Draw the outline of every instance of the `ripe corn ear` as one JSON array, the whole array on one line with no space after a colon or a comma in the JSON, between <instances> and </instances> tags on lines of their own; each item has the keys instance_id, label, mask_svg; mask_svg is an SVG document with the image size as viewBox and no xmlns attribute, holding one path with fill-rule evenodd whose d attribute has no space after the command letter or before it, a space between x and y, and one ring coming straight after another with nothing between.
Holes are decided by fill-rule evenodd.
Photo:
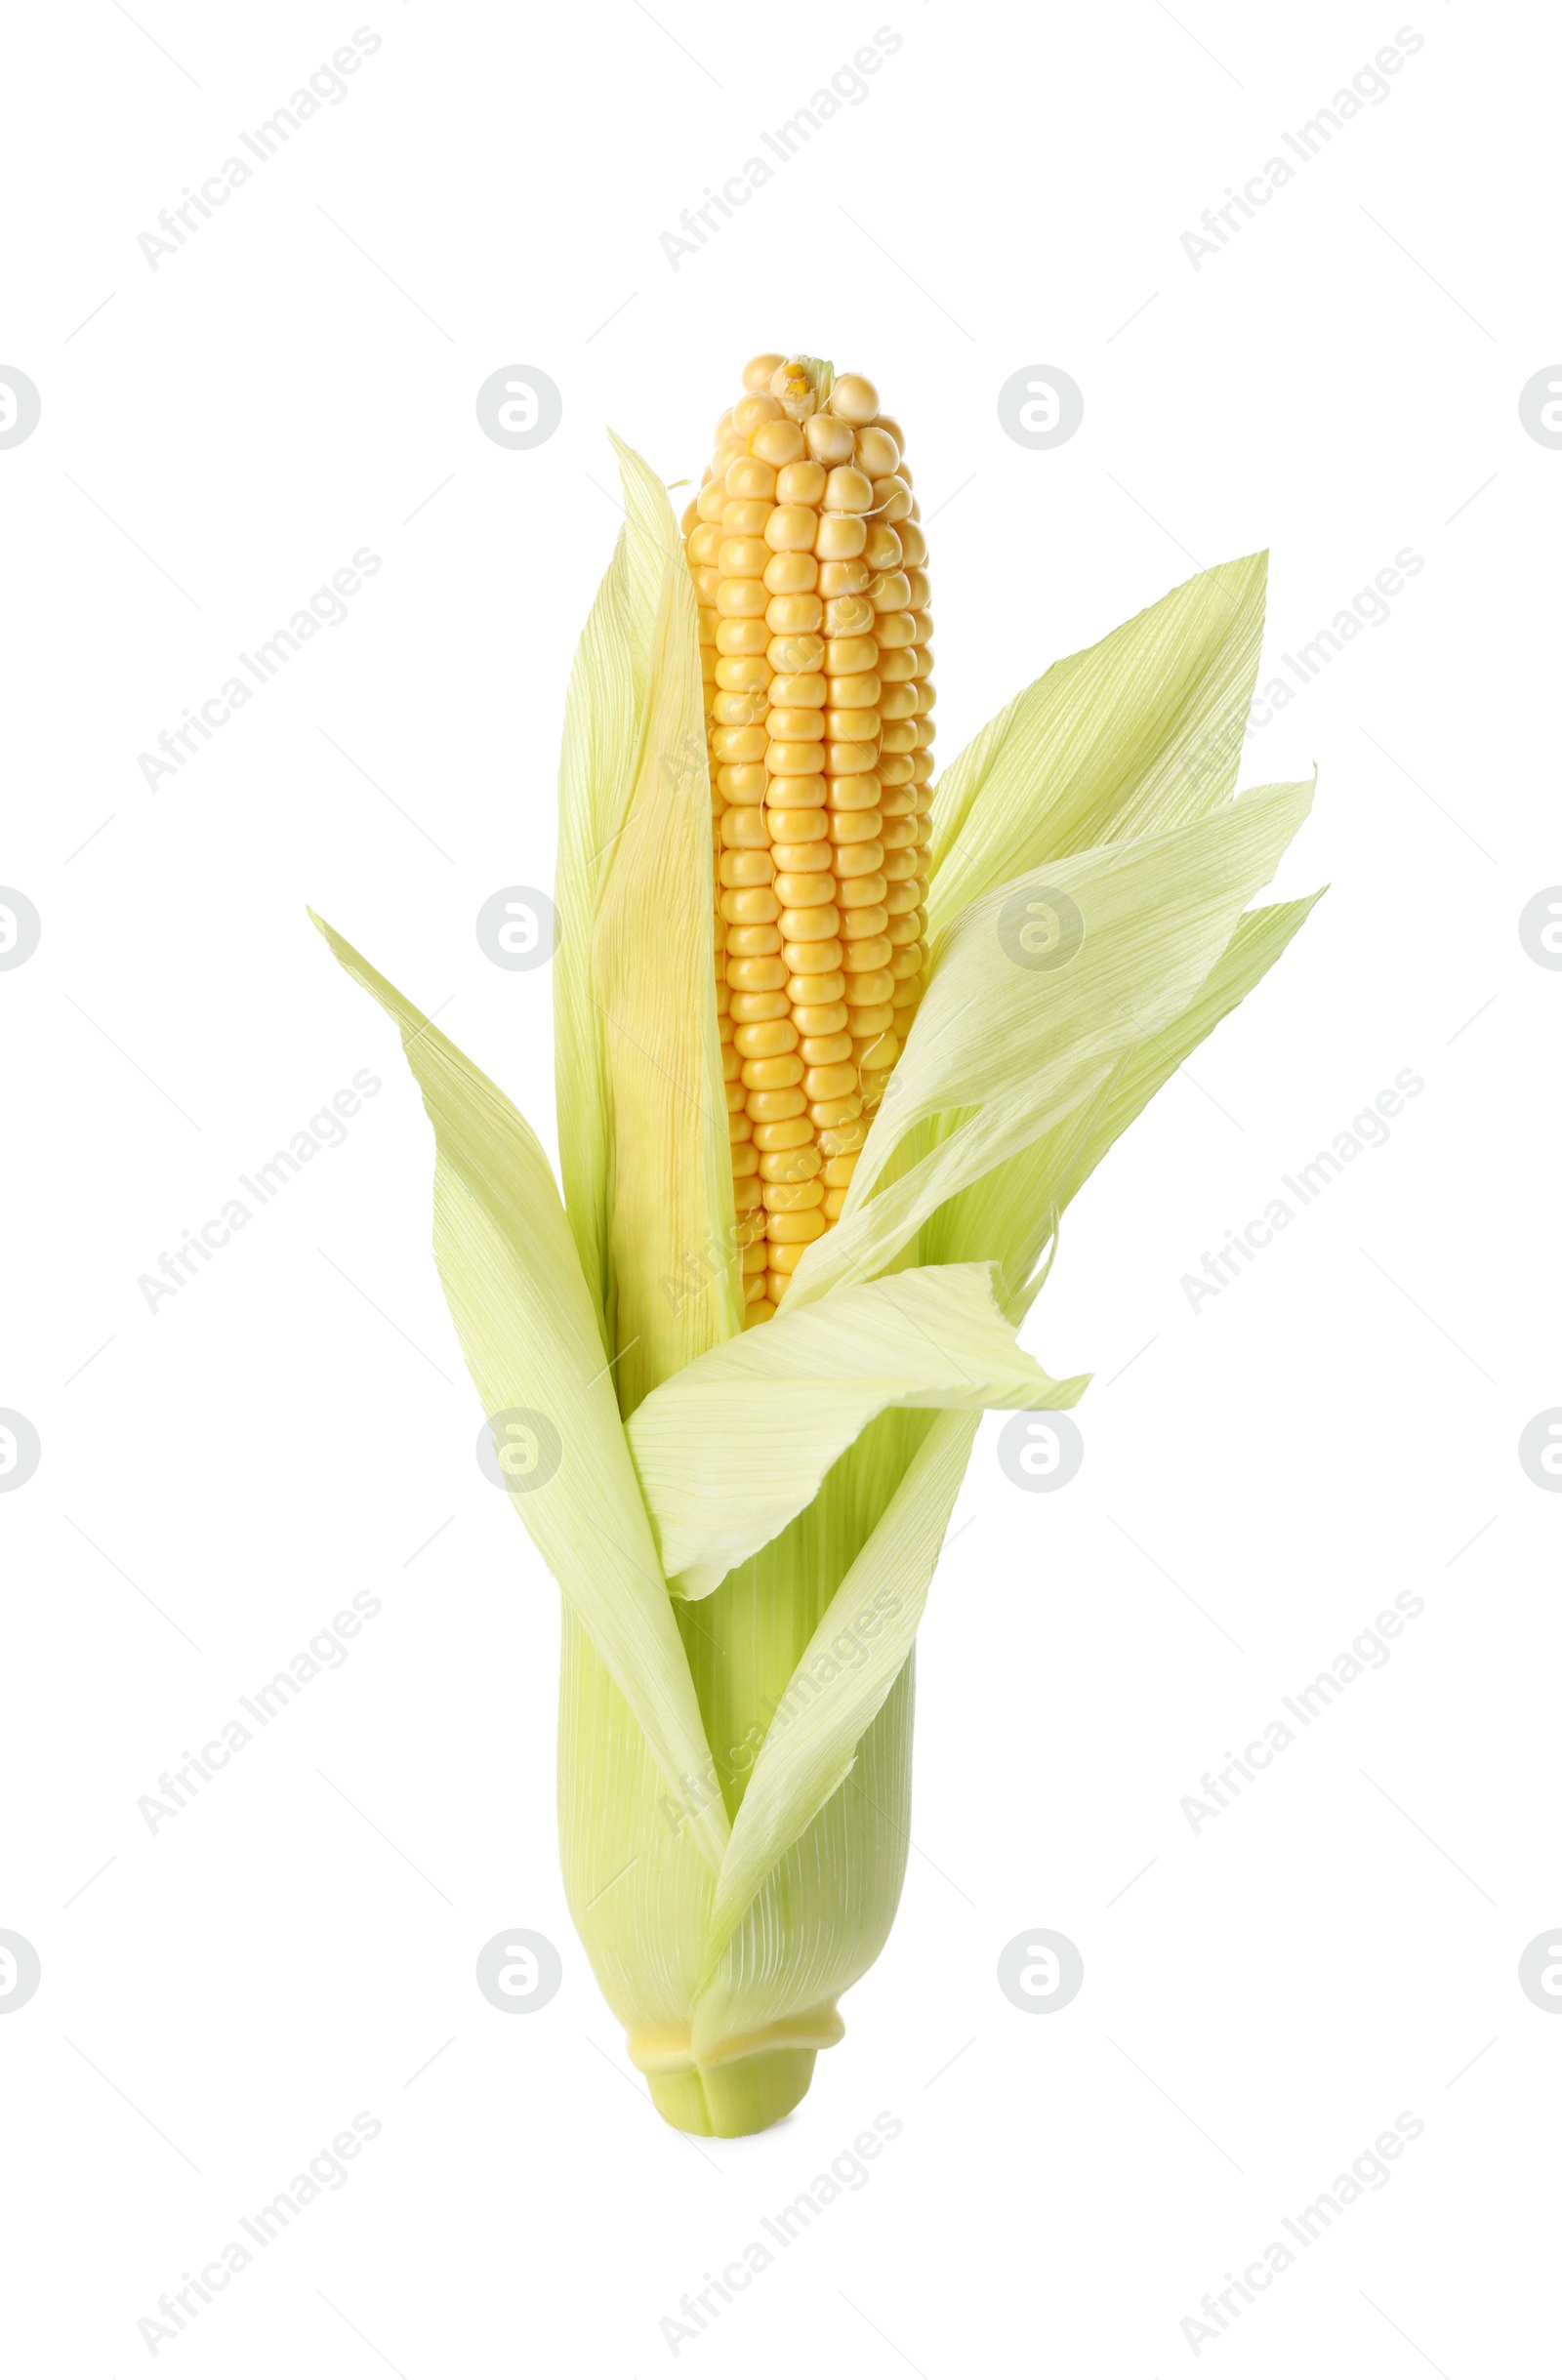
<instances>
[{"instance_id":1,"label":"ripe corn ear","mask_svg":"<svg viewBox=\"0 0 1562 2380\"><path fill-rule=\"evenodd\" d=\"M732 1153L733 1198L749 1325L774 1314L804 1252L840 1216L863 1143L925 986L929 790L934 729L926 550L898 424L883 414L872 383L813 358L760 354L743 369L743 393L717 425L714 457L683 518L684 554L696 587L712 798L717 994Z\"/></svg>"},{"instance_id":2,"label":"ripe corn ear","mask_svg":"<svg viewBox=\"0 0 1562 2380\"><path fill-rule=\"evenodd\" d=\"M574 1923L658 2110L681 2129L723 2136L761 2130L793 2108L892 1923L909 1839L914 1637L980 1413L1070 1407L1085 1379L1052 1379L1016 1344L1060 1213L1148 1099L1281 955L1311 901L1248 910L1309 806L1308 784L1231 795L1260 651L1264 557L1221 564L1035 680L942 773L935 869L925 858L932 698L925 551L900 431L866 382L804 357L752 360L680 540L661 474L619 441L626 523L579 648L565 725L554 990L560 1182L526 1121L437 1027L327 927L337 957L393 1018L434 1131L433 1247L452 1316L517 1513L564 1594L558 1769L561 1864ZM1065 890L1085 929L1067 964L1034 972L1008 927ZM503 1461L516 1420L554 1452L522 1476ZM699 659L714 810L710 888L705 854ZM734 1161L721 1130L722 1059Z\"/></svg>"}]
</instances>

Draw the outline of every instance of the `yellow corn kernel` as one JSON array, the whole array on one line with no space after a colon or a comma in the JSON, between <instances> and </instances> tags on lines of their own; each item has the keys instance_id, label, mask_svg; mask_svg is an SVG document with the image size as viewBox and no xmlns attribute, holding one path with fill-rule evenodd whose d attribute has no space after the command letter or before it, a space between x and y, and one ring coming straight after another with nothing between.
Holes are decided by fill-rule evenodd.
<instances>
[{"instance_id":1,"label":"yellow corn kernel","mask_svg":"<svg viewBox=\"0 0 1562 2380\"><path fill-rule=\"evenodd\" d=\"M813 554L821 562L850 558L862 553L866 543L866 525L860 514L841 512L819 513L813 547Z\"/></svg>"},{"instance_id":2,"label":"yellow corn kernel","mask_svg":"<svg viewBox=\"0 0 1562 2380\"><path fill-rule=\"evenodd\" d=\"M731 924L754 924L776 922L780 915L779 905L769 885L721 890L719 897L719 912L721 919Z\"/></svg>"},{"instance_id":3,"label":"yellow corn kernel","mask_svg":"<svg viewBox=\"0 0 1562 2380\"><path fill-rule=\"evenodd\" d=\"M773 508L769 501L729 500L723 510L721 520L722 543L729 539L761 539ZM720 551L719 546L715 558L719 562Z\"/></svg>"},{"instance_id":4,"label":"yellow corn kernel","mask_svg":"<svg viewBox=\"0 0 1562 2380\"><path fill-rule=\"evenodd\" d=\"M819 566L811 554L793 552L772 552L762 574L762 585L771 597L816 591Z\"/></svg>"},{"instance_id":5,"label":"yellow corn kernel","mask_svg":"<svg viewBox=\"0 0 1562 2380\"><path fill-rule=\"evenodd\" d=\"M784 939L779 951L793 974L813 975L832 972L842 964L842 946L838 928L834 927L815 935Z\"/></svg>"},{"instance_id":6,"label":"yellow corn kernel","mask_svg":"<svg viewBox=\"0 0 1562 2380\"><path fill-rule=\"evenodd\" d=\"M790 462L778 474L775 494L779 504L818 508L823 501L828 475L822 465L809 459Z\"/></svg>"},{"instance_id":7,"label":"yellow corn kernel","mask_svg":"<svg viewBox=\"0 0 1562 2380\"><path fill-rule=\"evenodd\" d=\"M844 975L839 966L828 972L791 975L786 982L787 995L795 1006L811 1008L822 1005L826 1005L844 998ZM834 947L841 956L841 945L837 943L803 946L813 950L827 950Z\"/></svg>"},{"instance_id":8,"label":"yellow corn kernel","mask_svg":"<svg viewBox=\"0 0 1562 2380\"><path fill-rule=\"evenodd\" d=\"M824 601L822 623L826 636L832 640L858 637L871 633L875 615L871 600L865 594L835 595Z\"/></svg>"},{"instance_id":9,"label":"yellow corn kernel","mask_svg":"<svg viewBox=\"0 0 1562 2380\"><path fill-rule=\"evenodd\" d=\"M743 1059L740 1078L750 1089L770 1090L793 1087L802 1082L804 1071L802 1061L796 1055L788 1053Z\"/></svg>"},{"instance_id":10,"label":"yellow corn kernel","mask_svg":"<svg viewBox=\"0 0 1562 2380\"><path fill-rule=\"evenodd\" d=\"M770 638L767 625L760 618L719 619L713 649L719 658L737 656L765 656ZM705 646L702 650L702 659L712 651L713 647Z\"/></svg>"},{"instance_id":11,"label":"yellow corn kernel","mask_svg":"<svg viewBox=\"0 0 1562 2380\"><path fill-rule=\"evenodd\" d=\"M793 467L805 452L805 443L801 429L794 423L784 420L767 420L760 424L750 434L749 445L751 454L779 471L787 467Z\"/></svg>"},{"instance_id":12,"label":"yellow corn kernel","mask_svg":"<svg viewBox=\"0 0 1562 2380\"><path fill-rule=\"evenodd\" d=\"M901 461L901 451L896 437L882 426L859 429L855 438L855 459L857 466L873 480L897 472Z\"/></svg>"},{"instance_id":13,"label":"yellow corn kernel","mask_svg":"<svg viewBox=\"0 0 1562 2380\"><path fill-rule=\"evenodd\" d=\"M802 1035L809 1041L842 1033L846 1029L850 1013L843 999L826 1004L794 1005L792 1011L793 1020Z\"/></svg>"},{"instance_id":14,"label":"yellow corn kernel","mask_svg":"<svg viewBox=\"0 0 1562 2380\"><path fill-rule=\"evenodd\" d=\"M855 435L853 427L835 411L835 392L833 389L830 411L816 413L803 425L808 453L815 459L828 467L843 464L849 460L854 451Z\"/></svg>"},{"instance_id":15,"label":"yellow corn kernel","mask_svg":"<svg viewBox=\"0 0 1562 2380\"><path fill-rule=\"evenodd\" d=\"M828 696L828 680L817 670L779 674L773 680L770 691L772 702L779 707L810 709L822 712Z\"/></svg>"},{"instance_id":16,"label":"yellow corn kernel","mask_svg":"<svg viewBox=\"0 0 1562 2380\"><path fill-rule=\"evenodd\" d=\"M766 621L767 642L763 649L771 668L782 677L802 676L810 677L819 674L824 650L823 639L814 633L804 631L771 635Z\"/></svg>"},{"instance_id":17,"label":"yellow corn kernel","mask_svg":"<svg viewBox=\"0 0 1562 2380\"><path fill-rule=\"evenodd\" d=\"M816 1177L806 1181L792 1183L765 1183L762 1203L767 1213L789 1213L808 1211L822 1206L826 1195L822 1184ZM762 1269L762 1255L760 1267L747 1269Z\"/></svg>"},{"instance_id":18,"label":"yellow corn kernel","mask_svg":"<svg viewBox=\"0 0 1562 2380\"><path fill-rule=\"evenodd\" d=\"M784 1012L761 1021L741 1022L736 1026L734 1040L740 1059L766 1059L785 1055L797 1049L800 1038L780 995L775 995Z\"/></svg>"},{"instance_id":19,"label":"yellow corn kernel","mask_svg":"<svg viewBox=\"0 0 1562 2380\"><path fill-rule=\"evenodd\" d=\"M752 391L738 401L731 409L731 422L734 432L746 439L763 423L781 420L783 409L771 394ZM760 384L756 381L756 391L760 390ZM773 370L779 367L779 357Z\"/></svg>"},{"instance_id":20,"label":"yellow corn kernel","mask_svg":"<svg viewBox=\"0 0 1562 2380\"><path fill-rule=\"evenodd\" d=\"M802 1110L805 1103L798 1092L788 1091L784 1093L747 1093L750 1102L785 1098L793 1103L784 1113L771 1121L756 1122L756 1144L762 1152L779 1152L805 1145L811 1137Z\"/></svg>"},{"instance_id":21,"label":"yellow corn kernel","mask_svg":"<svg viewBox=\"0 0 1562 2380\"><path fill-rule=\"evenodd\" d=\"M860 1093L854 1093L840 1098L809 1103L808 1113L813 1123L822 1129L843 1125L853 1120L860 1120L863 1103Z\"/></svg>"},{"instance_id":22,"label":"yellow corn kernel","mask_svg":"<svg viewBox=\"0 0 1562 2380\"><path fill-rule=\"evenodd\" d=\"M773 673L761 655L723 654L716 663L715 682L725 691L762 693L767 691Z\"/></svg>"},{"instance_id":23,"label":"yellow corn kernel","mask_svg":"<svg viewBox=\"0 0 1562 2380\"><path fill-rule=\"evenodd\" d=\"M766 1252L770 1267L777 1270L792 1270L801 1259L803 1247L822 1236L826 1227L823 1216L814 1209L800 1211L770 1214L766 1228ZM789 1252L784 1259L781 1252L784 1249Z\"/></svg>"},{"instance_id":24,"label":"yellow corn kernel","mask_svg":"<svg viewBox=\"0 0 1562 2380\"><path fill-rule=\"evenodd\" d=\"M865 554L856 557L828 559L818 563L818 592L825 601L859 595L869 585L874 574L872 567L866 562Z\"/></svg>"},{"instance_id":25,"label":"yellow corn kernel","mask_svg":"<svg viewBox=\"0 0 1562 2380\"><path fill-rule=\"evenodd\" d=\"M719 880L723 886L730 888L767 886L774 878L774 866L767 848L759 850L745 849L722 850L719 866Z\"/></svg>"},{"instance_id":26,"label":"yellow corn kernel","mask_svg":"<svg viewBox=\"0 0 1562 2380\"><path fill-rule=\"evenodd\" d=\"M778 844L824 840L828 836L830 813L818 805L784 807L772 800L764 812L770 834Z\"/></svg>"},{"instance_id":27,"label":"yellow corn kernel","mask_svg":"<svg viewBox=\"0 0 1562 2380\"><path fill-rule=\"evenodd\" d=\"M719 550L719 564L724 578L760 579L771 551L759 534L725 537ZM915 641L909 636L905 641Z\"/></svg>"},{"instance_id":28,"label":"yellow corn kernel","mask_svg":"<svg viewBox=\"0 0 1562 2380\"><path fill-rule=\"evenodd\" d=\"M814 1127L804 1116L799 1120L805 1124L809 1139L782 1149L759 1152L756 1170L762 1181L769 1184L797 1184L812 1178L820 1169L823 1161L819 1149L813 1144Z\"/></svg>"},{"instance_id":29,"label":"yellow corn kernel","mask_svg":"<svg viewBox=\"0 0 1562 2380\"><path fill-rule=\"evenodd\" d=\"M734 462L726 470L725 480L730 497L751 499L774 498L776 486L776 469L756 455L751 454Z\"/></svg>"},{"instance_id":30,"label":"yellow corn kernel","mask_svg":"<svg viewBox=\"0 0 1562 2380\"><path fill-rule=\"evenodd\" d=\"M810 943L829 939L837 934L841 921L841 912L834 904L817 906L780 908L777 920L785 942L796 943Z\"/></svg>"},{"instance_id":31,"label":"yellow corn kernel","mask_svg":"<svg viewBox=\"0 0 1562 2380\"><path fill-rule=\"evenodd\" d=\"M775 507L764 526L763 540L772 553L810 553L813 549L819 518L811 508L802 504L782 504Z\"/></svg>"},{"instance_id":32,"label":"yellow corn kernel","mask_svg":"<svg viewBox=\"0 0 1562 2380\"><path fill-rule=\"evenodd\" d=\"M735 958L780 955L782 946L778 929L772 924L730 924L719 921L717 932L723 938L726 951Z\"/></svg>"},{"instance_id":33,"label":"yellow corn kernel","mask_svg":"<svg viewBox=\"0 0 1562 2380\"><path fill-rule=\"evenodd\" d=\"M713 590L716 608L725 617L762 616L768 599L767 591L758 578L728 576L718 572L718 586Z\"/></svg>"},{"instance_id":34,"label":"yellow corn kernel","mask_svg":"<svg viewBox=\"0 0 1562 2380\"><path fill-rule=\"evenodd\" d=\"M774 703L772 690L772 705L765 719L766 732L773 741L788 743L823 741L825 715L822 711L805 707L781 706Z\"/></svg>"},{"instance_id":35,"label":"yellow corn kernel","mask_svg":"<svg viewBox=\"0 0 1562 2380\"><path fill-rule=\"evenodd\" d=\"M812 776L818 771L821 758L820 748L812 743L768 741L764 758L767 770L774 776L791 777Z\"/></svg>"},{"instance_id":36,"label":"yellow corn kernel","mask_svg":"<svg viewBox=\"0 0 1562 2380\"><path fill-rule=\"evenodd\" d=\"M775 993L780 991L789 983L785 967L779 957L728 958L726 979L732 992Z\"/></svg>"}]
</instances>

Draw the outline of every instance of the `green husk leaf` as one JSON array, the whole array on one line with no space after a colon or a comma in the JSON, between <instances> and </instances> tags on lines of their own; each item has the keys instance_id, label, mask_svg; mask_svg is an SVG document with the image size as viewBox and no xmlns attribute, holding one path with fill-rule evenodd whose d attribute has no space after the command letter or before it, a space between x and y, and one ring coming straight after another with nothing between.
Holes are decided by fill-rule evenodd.
<instances>
[{"instance_id":1,"label":"green husk leaf","mask_svg":"<svg viewBox=\"0 0 1562 2380\"><path fill-rule=\"evenodd\" d=\"M558 1468L545 1484L511 1498L640 1729L661 1773L677 1794L708 1759L696 1697L620 1420L589 1293L547 1157L517 1109L425 1016L326 923L314 921L339 962L393 1019L434 1132L433 1252L463 1352L487 1416L516 1410L545 1417L558 1436ZM719 1866L728 1830L719 1804L708 1804L689 1821L707 1862Z\"/></svg>"},{"instance_id":2,"label":"green husk leaf","mask_svg":"<svg viewBox=\"0 0 1562 2380\"><path fill-rule=\"evenodd\" d=\"M1091 1095L1051 1130L966 1188L930 1217L921 1236L921 1253L930 1263L960 1262L979 1252L1002 1259L1006 1301L1015 1314L1027 1309L1043 1283L1032 1271L1062 1211L1130 1124L1190 1054L1268 971L1298 930L1320 894L1248 913L1192 1002L1158 1034L1129 1047Z\"/></svg>"},{"instance_id":3,"label":"green husk leaf","mask_svg":"<svg viewBox=\"0 0 1562 2380\"><path fill-rule=\"evenodd\" d=\"M936 1209L1050 1129L1099 1087L1127 1048L1165 1030L1187 1005L1232 937L1244 904L1269 877L1311 803L1310 784L1257 790L1170 834L1095 848L980 895L950 926L912 1032L862 1152L842 1218L803 1257L787 1297L803 1305L843 1282L883 1273ZM1015 959L1014 916L1032 892L1074 904L1084 934L1065 964L1033 969ZM939 1137L915 1129L954 1113Z\"/></svg>"},{"instance_id":4,"label":"green husk leaf","mask_svg":"<svg viewBox=\"0 0 1562 2380\"><path fill-rule=\"evenodd\" d=\"M1267 555L1260 553L1204 571L1085 651L1060 661L1006 707L941 773L934 804L928 897L929 930L935 942L959 911L979 895L1047 862L1137 836L1160 835L1223 803L1233 789L1256 673L1263 620Z\"/></svg>"},{"instance_id":5,"label":"green husk leaf","mask_svg":"<svg viewBox=\"0 0 1562 2380\"><path fill-rule=\"evenodd\" d=\"M710 799L694 594L665 488L637 453L616 439L628 518L579 648L569 694L560 780L559 947L554 974L560 1159L567 1208L583 1270L597 1299L621 1410L628 1416L656 1383L741 1328L741 1293L731 1224L730 1158L717 1022L710 868Z\"/></svg>"},{"instance_id":6,"label":"green husk leaf","mask_svg":"<svg viewBox=\"0 0 1562 2380\"><path fill-rule=\"evenodd\" d=\"M737 1927L770 1872L843 1786L852 1770L860 1741L885 1702L908 1659L980 1416L950 1411L937 1415L877 1527L841 1584L782 1697L749 1780L718 1880L706 1951L706 1975L713 1978Z\"/></svg>"},{"instance_id":7,"label":"green husk leaf","mask_svg":"<svg viewBox=\"0 0 1562 2380\"><path fill-rule=\"evenodd\" d=\"M691 1599L708 1596L733 1568L776 1536L813 1498L831 1466L878 1414L894 1405L915 1409L1058 1408L1076 1403L1087 1377L1055 1382L1015 1343L1014 1331L996 1301L997 1267L975 1263L907 1270L862 1286L843 1288L794 1314L786 1304L766 1327L748 1331L688 1366L641 1404L627 1428L630 1446L672 1590Z\"/></svg>"}]
</instances>

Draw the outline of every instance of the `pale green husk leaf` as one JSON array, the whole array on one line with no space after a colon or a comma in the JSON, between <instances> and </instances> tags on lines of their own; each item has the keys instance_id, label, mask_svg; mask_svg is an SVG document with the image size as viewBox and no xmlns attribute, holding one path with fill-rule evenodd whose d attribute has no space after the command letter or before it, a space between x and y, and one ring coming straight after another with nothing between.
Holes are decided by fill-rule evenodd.
<instances>
[{"instance_id":1,"label":"pale green husk leaf","mask_svg":"<svg viewBox=\"0 0 1562 2380\"><path fill-rule=\"evenodd\" d=\"M1312 787L1263 788L1168 834L1104 846L1053 863L980 895L951 923L920 1011L862 1153L842 1218L804 1256L788 1296L803 1304L843 1283L883 1272L935 1211L1051 1128L1100 1087L1126 1050L1165 1030L1188 1005L1229 942L1246 900L1268 879L1310 804ZM1033 894L1042 904L1072 903L1084 934L1064 964L1034 969L1016 959L1017 936ZM915 1128L953 1112L959 1118L937 1137Z\"/></svg>"},{"instance_id":2,"label":"pale green husk leaf","mask_svg":"<svg viewBox=\"0 0 1562 2380\"><path fill-rule=\"evenodd\" d=\"M568 1214L585 1275L600 1307L605 1353L617 1359L618 1401L627 1415L655 1384L740 1328L740 1287L732 1229L729 1146L715 1005L709 790L694 594L666 489L635 452L617 440L627 520L577 653L565 718L556 886L560 941L554 974L560 1162Z\"/></svg>"},{"instance_id":3,"label":"pale green husk leaf","mask_svg":"<svg viewBox=\"0 0 1562 2380\"><path fill-rule=\"evenodd\" d=\"M1268 556L1260 553L1203 571L1087 650L1057 662L987 724L940 775L934 805L928 910L933 945L953 918L974 897L1031 870L1107 842L1162 833L1220 805L1233 791L1259 655Z\"/></svg>"},{"instance_id":4,"label":"pale green husk leaf","mask_svg":"<svg viewBox=\"0 0 1562 2380\"><path fill-rule=\"evenodd\" d=\"M782 1698L734 1822L711 1917L707 1964L712 1967L774 1865L843 1786L851 1772L861 1740L884 1703L908 1658L980 1416L949 1411L936 1416L881 1521L831 1601Z\"/></svg>"},{"instance_id":5,"label":"pale green husk leaf","mask_svg":"<svg viewBox=\"0 0 1562 2380\"><path fill-rule=\"evenodd\" d=\"M1014 1341L1014 1329L995 1299L996 1266L974 1263L907 1270L862 1286L847 1286L793 1314L787 1304L764 1329L750 1330L694 1362L654 1391L631 1418L627 1435L673 1591L694 1599L710 1594L729 1571L771 1539L815 1497L827 1471L878 1414L892 1406L923 1409L1053 1408L1075 1404L1088 1380L1053 1381Z\"/></svg>"},{"instance_id":6,"label":"pale green husk leaf","mask_svg":"<svg viewBox=\"0 0 1562 2380\"><path fill-rule=\"evenodd\" d=\"M589 1294L547 1157L517 1109L426 1017L327 924L315 920L336 958L394 1020L434 1132L433 1251L458 1336L486 1416L517 1411L544 1416L558 1435L561 1458L548 1483L512 1498L545 1561L574 1608L675 1792L707 1758L698 1705L626 1442ZM708 1805L689 1822L709 1862L718 1865L728 1831L719 1805Z\"/></svg>"},{"instance_id":7,"label":"pale green husk leaf","mask_svg":"<svg viewBox=\"0 0 1562 2380\"><path fill-rule=\"evenodd\" d=\"M1320 895L1249 912L1192 1001L1165 1029L1126 1050L1093 1092L1055 1127L945 1205L923 1228L918 1246L925 1261L950 1264L980 1252L1003 1261L1006 1301L1015 1313L1029 1306L1043 1280L1033 1270L1063 1211L1126 1128L1218 1022L1245 998L1284 951Z\"/></svg>"}]
</instances>

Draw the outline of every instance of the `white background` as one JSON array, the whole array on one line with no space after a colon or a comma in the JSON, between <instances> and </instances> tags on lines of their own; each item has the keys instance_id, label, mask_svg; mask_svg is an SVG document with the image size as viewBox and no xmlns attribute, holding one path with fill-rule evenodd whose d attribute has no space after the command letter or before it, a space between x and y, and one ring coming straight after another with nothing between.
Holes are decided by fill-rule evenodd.
<instances>
[{"instance_id":1,"label":"white background","mask_svg":"<svg viewBox=\"0 0 1562 2380\"><path fill-rule=\"evenodd\" d=\"M1398 32L1372 7L1014 10L904 0L871 89L676 273L657 239L874 33L871 14L385 5L378 51L293 142L154 272L137 241L351 34L350 14L81 1L12 26L4 139L10 290L0 353L42 390L40 428L0 459L6 540L3 879L36 903L42 945L0 982L9 1211L0 1398L41 1432L38 1473L1 1504L6 1852L0 1921L37 1946L43 1985L0 2029L14 2368L126 2376L149 2359L136 2325L362 2109L383 2130L330 2193L154 2359L192 2376L657 2372L673 2359L657 2325L883 2110L904 2126L872 2172L676 2360L711 2374L1239 2373L1527 2371L1551 2333L1559 2024L1519 1992L1520 1950L1556 1923L1556 1504L1518 1466L1520 1427L1559 1401L1553 1210L1557 978L1520 949L1519 910L1559 877L1553 742L1559 454L1524 434L1518 390L1562 352L1553 221L1557 27L1541 12L1419 1L1420 51L1256 219L1196 271L1180 242ZM1320 773L1281 891L1333 888L1278 970L1163 1094L1078 1201L1027 1339L1054 1374L1093 1368L1081 1476L1049 1498L1011 1487L984 1424L922 1636L915 1850L896 1932L795 2117L758 2140L690 2145L656 2119L567 1924L551 1811L557 1595L473 1457L478 1418L428 1251L431 1138L388 1024L332 964L304 911L321 910L505 1086L552 1142L549 977L490 965L473 921L497 886L552 883L555 759L570 652L616 530L608 422L673 478L698 474L745 356L773 346L869 371L906 428L930 541L945 756L1025 681L1214 559L1273 548L1266 679L1407 546L1425 568L1249 746L1245 783ZM349 1654L155 1836L136 1804L359 1590L384 1603ZM136 1283L362 1067L385 1084L331 1149L155 1314ZM1178 1283L1405 1068L1425 1090L1241 1279L1195 1312ZM136 762L364 545L384 562L332 628L154 792ZM1425 2132L1316 2246L1196 2358L1179 2325L1405 2110ZM1335 1707L1197 1835L1178 1805L1402 1591L1426 1608ZM563 1990L521 2021L477 1995L477 1949L517 1924L560 1945ZM1040 1925L1081 1946L1086 1986L1066 2011L1021 2014L996 1989L1002 1946ZM563 390L562 428L525 454L482 437L473 394L504 364L541 367ZM1046 363L1081 384L1084 427L1055 452L1026 452L999 428L999 385Z\"/></svg>"}]
</instances>

